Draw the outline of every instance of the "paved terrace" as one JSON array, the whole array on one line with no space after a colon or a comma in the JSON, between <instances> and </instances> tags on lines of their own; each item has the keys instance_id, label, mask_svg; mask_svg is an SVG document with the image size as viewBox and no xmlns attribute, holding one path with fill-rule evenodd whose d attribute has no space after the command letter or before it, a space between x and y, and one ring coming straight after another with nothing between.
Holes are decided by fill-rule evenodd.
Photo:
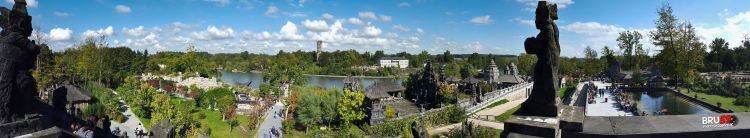
<instances>
[{"instance_id":1,"label":"paved terrace","mask_svg":"<svg viewBox=\"0 0 750 138\"><path fill-rule=\"evenodd\" d=\"M586 106L586 116L633 116L633 114L628 112L623 111L618 108L617 109L617 104L614 99L615 99L615 96L610 94L609 92L605 92L602 96L598 96L594 98L595 102L593 103L587 103ZM611 83L604 83L600 81L593 81L596 86L601 89L606 87L607 86L611 86ZM607 98L607 100L605 103L605 98ZM582 94L586 95L587 94L581 93Z\"/></svg>"}]
</instances>

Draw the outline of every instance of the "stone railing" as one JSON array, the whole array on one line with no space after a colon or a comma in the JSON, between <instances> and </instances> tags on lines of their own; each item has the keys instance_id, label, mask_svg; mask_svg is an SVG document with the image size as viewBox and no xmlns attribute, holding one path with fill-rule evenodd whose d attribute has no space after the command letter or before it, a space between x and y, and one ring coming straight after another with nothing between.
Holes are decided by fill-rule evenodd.
<instances>
[{"instance_id":1,"label":"stone railing","mask_svg":"<svg viewBox=\"0 0 750 138\"><path fill-rule=\"evenodd\" d=\"M531 82L523 82L525 83L518 84L508 87L502 89L496 90L492 92L486 93L484 97L482 97L482 102L472 106L467 107L463 107L466 109L467 115L475 112L490 105L491 104L504 98L508 95L512 93L521 92L525 92L525 89L530 87L534 84Z\"/></svg>"}]
</instances>

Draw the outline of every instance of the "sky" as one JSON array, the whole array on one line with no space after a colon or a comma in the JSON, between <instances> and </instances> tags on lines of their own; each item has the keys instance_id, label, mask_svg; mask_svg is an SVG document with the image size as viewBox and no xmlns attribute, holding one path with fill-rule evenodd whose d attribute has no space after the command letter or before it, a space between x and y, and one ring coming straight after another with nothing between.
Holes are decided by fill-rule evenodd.
<instances>
[{"instance_id":1,"label":"sky","mask_svg":"<svg viewBox=\"0 0 750 138\"><path fill-rule=\"evenodd\" d=\"M472 53L517 55L524 52L523 43L525 38L534 36L539 32L533 26L533 13L537 0L386 0L364 1L290 0L263 1L257 0L39 0L27 0L29 13L33 16L33 23L40 35L44 36L53 51L60 51L78 46L85 38L103 36L109 47L123 46L138 50L161 51L186 51L193 45L197 50L212 53L234 53L243 52L274 54L280 50L289 51L312 51L316 49L315 40L324 41L323 51L347 50L370 51L382 50L388 53L408 52L415 53L426 51L432 54L440 54L447 50L455 54L467 54ZM656 10L664 4L669 3L680 21L689 21L695 25L698 36L707 43L717 37L727 39L732 47L737 47L744 36L750 32L750 1L742 0L550 0L558 4L561 52L561 56L582 57L584 48L588 46L600 51L605 45L616 49L618 32L630 30L644 33L643 45L653 53L659 49L651 45L647 33L655 27L654 22L657 18ZM13 0L5 0L0 6L12 7Z\"/></svg>"}]
</instances>

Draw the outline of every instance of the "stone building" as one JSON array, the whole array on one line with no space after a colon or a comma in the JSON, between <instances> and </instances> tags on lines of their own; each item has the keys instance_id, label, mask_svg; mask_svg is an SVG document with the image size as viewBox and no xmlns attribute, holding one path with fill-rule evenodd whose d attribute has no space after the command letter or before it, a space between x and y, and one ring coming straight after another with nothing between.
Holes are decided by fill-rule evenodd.
<instances>
[{"instance_id":1,"label":"stone building","mask_svg":"<svg viewBox=\"0 0 750 138\"><path fill-rule=\"evenodd\" d=\"M351 76L345 77L342 81L344 85L344 88L342 89L348 89L354 92L357 92L359 89L359 80Z\"/></svg>"},{"instance_id":2,"label":"stone building","mask_svg":"<svg viewBox=\"0 0 750 138\"><path fill-rule=\"evenodd\" d=\"M524 81L518 74L518 70L515 64L511 62L507 65L506 66L503 74L500 78L500 83L499 81L501 87L508 87L516 84L523 83Z\"/></svg>"},{"instance_id":3,"label":"stone building","mask_svg":"<svg viewBox=\"0 0 750 138\"><path fill-rule=\"evenodd\" d=\"M405 88L396 82L392 81L383 81L379 82L376 82L365 89L366 103L368 109L368 116L370 124L374 124L381 123L387 119L386 114L386 108L390 107L394 109L396 113L396 117L415 113L419 111L419 110L415 104L409 101L402 98L402 94Z\"/></svg>"},{"instance_id":4,"label":"stone building","mask_svg":"<svg viewBox=\"0 0 750 138\"><path fill-rule=\"evenodd\" d=\"M499 83L500 77L500 73L498 67L494 61L495 60L490 60L489 62L482 71L483 79L485 81L492 84L496 84Z\"/></svg>"}]
</instances>

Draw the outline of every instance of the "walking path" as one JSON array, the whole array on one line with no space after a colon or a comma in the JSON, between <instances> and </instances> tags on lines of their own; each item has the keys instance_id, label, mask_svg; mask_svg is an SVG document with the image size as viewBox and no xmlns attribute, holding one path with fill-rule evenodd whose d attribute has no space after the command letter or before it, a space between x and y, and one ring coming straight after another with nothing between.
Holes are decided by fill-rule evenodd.
<instances>
[{"instance_id":1,"label":"walking path","mask_svg":"<svg viewBox=\"0 0 750 138\"><path fill-rule=\"evenodd\" d=\"M527 99L525 98L517 100L511 101L507 103L490 108L482 110L474 114L477 115L482 115L497 116L508 111L509 110L519 105ZM494 129L504 129L504 123L500 122L487 121L471 118L470 118L466 120L473 123L474 125L493 128ZM456 124L452 124L428 130L428 134L437 134L449 132L450 130L460 128L462 123L454 123Z\"/></svg>"},{"instance_id":2,"label":"walking path","mask_svg":"<svg viewBox=\"0 0 750 138\"><path fill-rule=\"evenodd\" d=\"M141 122L138 118L132 111L130 107L122 100L116 91L112 91L117 97L122 105L120 105L126 109L127 110L122 111L121 109L122 114L128 119L122 123L119 123L113 120L111 121L110 130L114 130L113 131L117 128L119 128L121 132L124 131L127 133L127 137L131 138L135 138L136 136L136 128L139 130L144 130L142 131L146 132L144 127Z\"/></svg>"},{"instance_id":3,"label":"walking path","mask_svg":"<svg viewBox=\"0 0 750 138\"><path fill-rule=\"evenodd\" d=\"M257 137L260 138L271 138L275 137L271 131L271 128L276 128L279 133L279 137L283 137L283 132L281 129L283 128L282 123L283 121L283 117L278 116L278 114L284 106L281 102L276 102L271 108L271 110L267 111L265 116L265 120L264 121L258 130Z\"/></svg>"},{"instance_id":4,"label":"walking path","mask_svg":"<svg viewBox=\"0 0 750 138\"><path fill-rule=\"evenodd\" d=\"M620 110L617 108L617 104L614 99L617 98L609 92L604 92L603 96L598 96L594 98L595 102L593 103L587 103L586 108L586 116L633 116L633 114L631 113ZM612 84L606 83L608 84L603 83L600 81L593 81L596 86L601 89L605 88L605 86L608 86ZM605 98L607 99L605 103Z\"/></svg>"}]
</instances>

